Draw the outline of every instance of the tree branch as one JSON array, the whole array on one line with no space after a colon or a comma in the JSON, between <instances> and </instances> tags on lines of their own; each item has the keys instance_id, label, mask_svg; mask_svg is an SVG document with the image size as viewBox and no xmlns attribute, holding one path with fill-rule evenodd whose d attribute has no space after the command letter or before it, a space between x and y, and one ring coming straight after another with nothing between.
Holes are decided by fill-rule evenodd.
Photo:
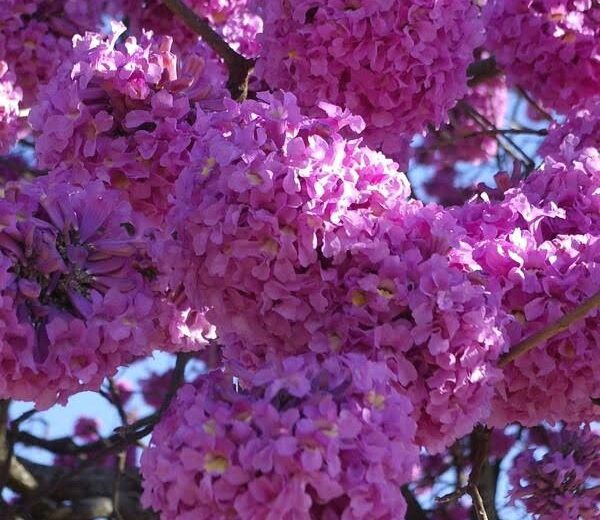
<instances>
[{"instance_id":1,"label":"tree branch","mask_svg":"<svg viewBox=\"0 0 600 520\"><path fill-rule=\"evenodd\" d=\"M481 479L488 463L489 448L491 433L492 430L479 424L473 431L470 438L471 454L471 471L469 477L468 483L450 494L437 498L438 503L444 504L456 501L466 494L470 495L472 499L475 516L478 520L491 520L487 513L487 510L492 510L492 506L488 504L487 509L479 488ZM486 493L486 497L490 494Z\"/></svg>"},{"instance_id":2,"label":"tree branch","mask_svg":"<svg viewBox=\"0 0 600 520\"><path fill-rule=\"evenodd\" d=\"M31 510L48 496L53 497L56 491L66 487L68 482L78 481L86 471L98 472L98 468L92 465L107 455L123 450L131 444L150 434L167 409L184 379L186 366L192 355L188 353L179 353L168 390L159 409L154 413L130 425L117 428L114 434L108 437L82 446L78 445L70 438L63 438L51 440L41 439L26 432L19 433L18 441L30 446L34 446L46 449L54 453L69 455L86 455L77 468L56 475L27 496L21 505L19 511L26 512ZM110 469L110 492L106 495L110 498L114 497L114 469ZM129 518L119 504L117 509L124 520ZM117 497L121 499L123 495L120 490ZM85 496L97 496L98 494Z\"/></svg>"},{"instance_id":3,"label":"tree branch","mask_svg":"<svg viewBox=\"0 0 600 520\"><path fill-rule=\"evenodd\" d=\"M406 501L407 505L406 520L428 520L425 512L420 504L410 489L408 485L403 485L401 491Z\"/></svg>"},{"instance_id":4,"label":"tree branch","mask_svg":"<svg viewBox=\"0 0 600 520\"><path fill-rule=\"evenodd\" d=\"M233 98L237 100L242 100L246 98L248 86L248 79L256 60L248 59L243 56L230 47L228 43L212 28L207 20L199 16L181 0L163 0L164 4L175 14L180 17L187 26L204 40L224 61L228 68L229 76L227 86Z\"/></svg>"},{"instance_id":5,"label":"tree branch","mask_svg":"<svg viewBox=\"0 0 600 520\"><path fill-rule=\"evenodd\" d=\"M494 57L492 57L481 59L472 63L467 70L467 74L469 78L468 85L472 87L501 74L501 72Z\"/></svg>"},{"instance_id":6,"label":"tree branch","mask_svg":"<svg viewBox=\"0 0 600 520\"><path fill-rule=\"evenodd\" d=\"M486 135L494 136L492 135L507 135L511 134L516 135L532 135L545 136L549 133L547 129L519 128L518 129L514 128L500 129L495 128L495 129L484 130L470 133L460 136L464 139Z\"/></svg>"},{"instance_id":7,"label":"tree branch","mask_svg":"<svg viewBox=\"0 0 600 520\"><path fill-rule=\"evenodd\" d=\"M46 439L35 436L28 432L18 432L17 441L25 445L44 449L53 453L63 455L88 455L103 456L116 451L136 442L151 433L154 427L168 408L178 389L182 384L187 364L191 357L190 353L182 353L178 355L171 379L168 391L159 409L155 412L129 425L118 427L113 434L106 438L82 445L75 443L71 437L65 437L54 439Z\"/></svg>"},{"instance_id":8,"label":"tree branch","mask_svg":"<svg viewBox=\"0 0 600 520\"><path fill-rule=\"evenodd\" d=\"M554 121L553 117L538 104L522 87L517 87L518 92L522 95L525 99L543 118L550 122Z\"/></svg>"},{"instance_id":9,"label":"tree branch","mask_svg":"<svg viewBox=\"0 0 600 520\"><path fill-rule=\"evenodd\" d=\"M467 102L461 101L457 106L463 109L482 129L487 131L490 130L494 131L493 136L500 146L512 157L517 160L522 162L525 166L528 172L536 166L532 158L528 156L526 152L508 136L502 133L497 132L496 126L488 119Z\"/></svg>"},{"instance_id":10,"label":"tree branch","mask_svg":"<svg viewBox=\"0 0 600 520\"><path fill-rule=\"evenodd\" d=\"M586 317L592 311L600 307L600 291L593 296L571 311L564 315L561 319L523 340L510 349L510 351L501 358L498 364L499 368L503 368L516 359L526 354L530 351L557 335L569 329L572 324Z\"/></svg>"},{"instance_id":11,"label":"tree branch","mask_svg":"<svg viewBox=\"0 0 600 520\"><path fill-rule=\"evenodd\" d=\"M67 468L37 464L24 459L18 459L18 464L39 486L50 490L42 507L37 508L34 518L69 520L86 520L115 514L116 509L112 499L114 490L114 470L110 468L102 468L96 467L88 468L78 474L76 478L64 478L69 476ZM139 501L142 490L139 473L127 468L119 481L118 510L122 520L155 520L159 516L143 509ZM11 488L27 497L27 491L34 491L27 482L12 481ZM51 482L61 481L65 485L50 487ZM17 507L17 512L22 513L21 508ZM71 505L62 506L65 502ZM95 510L92 506L99 507ZM97 514L101 510L103 514Z\"/></svg>"},{"instance_id":12,"label":"tree branch","mask_svg":"<svg viewBox=\"0 0 600 520\"><path fill-rule=\"evenodd\" d=\"M471 461L472 467L467 486L468 492L472 499L475 515L478 520L488 520L487 509L492 509L484 503L479 487L481 483L481 479L488 463L489 449L492 430L478 424L471 435Z\"/></svg>"}]
</instances>

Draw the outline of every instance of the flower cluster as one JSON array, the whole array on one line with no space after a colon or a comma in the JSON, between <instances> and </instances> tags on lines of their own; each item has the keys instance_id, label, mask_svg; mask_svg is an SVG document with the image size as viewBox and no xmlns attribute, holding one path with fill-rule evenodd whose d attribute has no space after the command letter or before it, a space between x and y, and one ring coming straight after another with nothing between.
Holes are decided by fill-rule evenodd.
<instances>
[{"instance_id":1,"label":"flower cluster","mask_svg":"<svg viewBox=\"0 0 600 520\"><path fill-rule=\"evenodd\" d=\"M600 89L600 11L593 0L538 0L489 0L484 10L484 18L486 26L486 45L506 72L509 83L520 86L529 92L545 106L561 112L567 111L584 99L598 93Z\"/></svg>"},{"instance_id":2,"label":"flower cluster","mask_svg":"<svg viewBox=\"0 0 600 520\"><path fill-rule=\"evenodd\" d=\"M403 153L406 142L402 134L421 131L427 122L438 125L446 120L448 110L467 93L466 70L473 58L472 52L483 41L483 28L476 9L469 0L381 0L366 2L331 0L320 2L301 0L292 3L282 0L262 2L265 28L261 37L262 55L257 64L257 72L270 86L292 91L297 95L302 106L310 108L325 100L347 108L364 118L367 125L365 136L367 144L390 154Z\"/></svg>"},{"instance_id":3,"label":"flower cluster","mask_svg":"<svg viewBox=\"0 0 600 520\"><path fill-rule=\"evenodd\" d=\"M177 230L177 240L166 245L160 257L172 259L171 286L182 284L192 305L208 307L207 318L217 326L228 365L258 368L266 361L311 350L318 353L363 352L372 359L388 361L399 384L409 388L419 420L419 440L432 449L440 449L484 418L497 372L490 366L500 353L503 337L495 324L497 308L479 281L470 279L468 267L449 258L450 247L459 247L461 230L441 208L406 201L410 190L406 180L385 157L340 136L337 130L358 122L328 105L329 116L311 119L302 117L293 97L286 95L231 106L226 114L211 114L200 118L195 125L204 138L196 143L192 153L194 164L176 182L175 203L168 222Z\"/></svg>"},{"instance_id":4,"label":"flower cluster","mask_svg":"<svg viewBox=\"0 0 600 520\"><path fill-rule=\"evenodd\" d=\"M423 146L423 152L418 155L419 161L425 164L433 164L450 167L458 161L467 161L474 164L478 164L489 159L495 155L498 149L496 136L484 134L490 126L482 126L475 121L475 117L487 122L497 128L501 128L507 107L507 90L504 78L500 76L482 82L470 88L468 93L458 106L449 112L449 123L442 125L438 130L430 131L425 138Z\"/></svg>"},{"instance_id":5,"label":"flower cluster","mask_svg":"<svg viewBox=\"0 0 600 520\"><path fill-rule=\"evenodd\" d=\"M129 37L123 45L116 42L126 27L114 24L112 35L105 37L92 33L76 38L73 56L40 92L39 102L32 111L30 121L37 135L36 152L41 167L56 169L50 174L54 178L63 178L84 185L91 179L101 179L105 184L126 191L135 210L140 211L155 222L160 222L167 207L167 200L171 185L189 159L187 151L193 138L191 131L195 102L218 102L225 95L224 78L219 68L207 69L208 62L198 55L189 55L181 63L171 51L171 39L167 37L154 38L146 33L139 42Z\"/></svg>"},{"instance_id":6,"label":"flower cluster","mask_svg":"<svg viewBox=\"0 0 600 520\"><path fill-rule=\"evenodd\" d=\"M566 119L561 123L555 122L550 126L548 135L540 148L539 153L543 156L552 156L558 160L559 155L568 160L577 154L589 148L600 148L600 96L593 96L571 110L567 115Z\"/></svg>"},{"instance_id":7,"label":"flower cluster","mask_svg":"<svg viewBox=\"0 0 600 520\"><path fill-rule=\"evenodd\" d=\"M22 92L20 88L15 86L15 75L8 71L7 63L0 60L0 154L7 154L19 138L23 137L24 129L24 125L20 115L20 103L22 100Z\"/></svg>"},{"instance_id":8,"label":"flower cluster","mask_svg":"<svg viewBox=\"0 0 600 520\"><path fill-rule=\"evenodd\" d=\"M152 288L153 269L145 253L143 244L136 235L135 222L128 204L114 191L106 191L99 182L89 184L84 190L65 184L49 185L41 181L35 184L12 188L0 203L2 226L0 234L0 313L2 321L0 347L0 397L35 401L38 407L45 408L57 402L64 403L69 396L84 389L98 389L104 377L114 373L121 366L159 346L166 348L168 324L172 313L169 307Z\"/></svg>"},{"instance_id":9,"label":"flower cluster","mask_svg":"<svg viewBox=\"0 0 600 520\"><path fill-rule=\"evenodd\" d=\"M229 377L217 371L181 389L165 417L154 431L150 446L142 455L141 469L144 479L143 504L161 512L162 520L218 518L375 518L402 518L407 506L398 488L411 479L418 452L413 440L416 425L410 418L411 404L388 384L387 367L358 356L331 356L323 359L308 354L266 366L252 376L246 389L236 393Z\"/></svg>"},{"instance_id":10,"label":"flower cluster","mask_svg":"<svg viewBox=\"0 0 600 520\"><path fill-rule=\"evenodd\" d=\"M600 478L600 434L592 430L588 427L545 432L545 442L538 444L535 439L531 439L533 445L517 457L509 473L510 480L512 487L509 493L512 501L519 501L524 505L528 513L540 520L594 520L600 516L600 488L595 484Z\"/></svg>"},{"instance_id":11,"label":"flower cluster","mask_svg":"<svg viewBox=\"0 0 600 520\"><path fill-rule=\"evenodd\" d=\"M209 318L219 329L219 333L235 332L250 344L268 343L284 350L301 348L309 342L321 312L327 307L327 285L334 287L321 272L322 256L332 257L332 252L322 250L334 229L341 228L353 212L358 213L366 208L379 213L388 205L403 202L409 193L407 180L388 159L341 137L337 130L345 125L360 125L360 120L349 119L331 107L325 107L333 115L310 120L302 116L292 95L265 97L263 101L248 101L240 105L232 102L225 113L200 115L194 129L204 138L195 143L191 153L193 162L176 182L175 203L169 220L177 231L182 252L168 251L163 255L173 261L173 286L182 280L189 300L197 307L210 306Z\"/></svg>"},{"instance_id":12,"label":"flower cluster","mask_svg":"<svg viewBox=\"0 0 600 520\"><path fill-rule=\"evenodd\" d=\"M101 23L101 16L106 4L106 0L96 0L92 2L81 2L77 0L0 0L0 60L6 61L9 67L16 75L18 85L23 91L24 105L28 107L33 104L39 86L48 82L53 76L61 63L69 54L73 35L98 28Z\"/></svg>"},{"instance_id":13,"label":"flower cluster","mask_svg":"<svg viewBox=\"0 0 600 520\"><path fill-rule=\"evenodd\" d=\"M590 109L576 109L561 128L554 128L542 148L547 154L543 167L525 180L519 187L509 191L503 201L468 205L456 211L460 222L466 228L473 250L472 257L491 291L501 297L502 307L510 318L505 324L510 343L514 344L556 321L600 290L600 200L597 188L600 177L600 155L597 145L598 116ZM521 357L504 369L504 379L498 384L491 422L499 427L516 420L527 426L532 426L543 420L576 422L595 419L598 415L589 398L597 396L597 375L600 369L596 348L598 332L597 311L592 311L586 317L538 347L535 351Z\"/></svg>"},{"instance_id":14,"label":"flower cluster","mask_svg":"<svg viewBox=\"0 0 600 520\"><path fill-rule=\"evenodd\" d=\"M247 56L256 56L259 50L257 39L258 33L262 31L262 19L251 8L252 0L186 0L185 4L195 12L199 17L207 19L215 30L236 50ZM145 30L151 30L157 34L167 34L173 37L178 52L184 53L196 47L199 37L182 21L177 19L166 5L160 0L147 0L143 3L136 0L109 0L110 10L115 14L127 17L129 26L135 34L140 34Z\"/></svg>"}]
</instances>

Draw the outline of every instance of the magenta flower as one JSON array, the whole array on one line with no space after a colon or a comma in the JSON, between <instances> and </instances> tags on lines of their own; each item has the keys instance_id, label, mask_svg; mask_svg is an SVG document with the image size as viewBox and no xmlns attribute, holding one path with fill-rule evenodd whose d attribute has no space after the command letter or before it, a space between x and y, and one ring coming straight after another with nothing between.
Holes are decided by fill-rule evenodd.
<instances>
[{"instance_id":1,"label":"magenta flower","mask_svg":"<svg viewBox=\"0 0 600 520\"><path fill-rule=\"evenodd\" d=\"M349 2L334 0L319 2L304 0L293 2L278 0L261 2L265 33L261 35L262 55L257 62L257 74L272 87L292 91L297 95L302 106L311 109L323 100L342 106L363 117L366 123L365 139L368 145L400 159L405 156L410 133L422 131L427 123L437 126L447 121L447 112L467 93L466 69L473 59L473 50L483 42L483 27L476 8L468 0L434 0Z\"/></svg>"},{"instance_id":2,"label":"magenta flower","mask_svg":"<svg viewBox=\"0 0 600 520\"><path fill-rule=\"evenodd\" d=\"M2 339L0 343L0 395L4 398L34 400L39 408L46 408L57 402L64 403L71 394L86 389L97 389L105 376L112 375L118 367L149 353L158 346L169 347L168 324L174 312L171 306L153 286L153 270L141 241L136 235L134 219L130 207L117 192L105 190L99 182L92 183L84 190L65 184L51 184L41 181L33 185L13 186L0 205L0 213L3 225L0 235L0 291L2 306Z\"/></svg>"},{"instance_id":3,"label":"magenta flower","mask_svg":"<svg viewBox=\"0 0 600 520\"><path fill-rule=\"evenodd\" d=\"M71 38L76 34L98 29L101 23L101 16L106 6L106 0L96 0L92 2L81 2L77 0L1 0L0 5L0 61L5 61L16 76L16 84L23 90L24 107L29 107L34 103L39 86L46 83L53 77L60 65L70 52L71 46Z\"/></svg>"},{"instance_id":4,"label":"magenta flower","mask_svg":"<svg viewBox=\"0 0 600 520\"><path fill-rule=\"evenodd\" d=\"M598 58L600 50L600 15L594 1L552 0L489 0L484 9L484 18L486 26L486 44L506 73L509 84L522 86L545 106L561 112L566 112L583 100L596 94L600 89L600 62Z\"/></svg>"},{"instance_id":5,"label":"magenta flower","mask_svg":"<svg viewBox=\"0 0 600 520\"><path fill-rule=\"evenodd\" d=\"M140 41L130 38L123 44L115 43L126 27L114 24L112 34L106 37L91 33L76 38L73 54L48 85L41 90L39 103L32 110L30 121L37 135L36 152L41 167L53 169L51 176L85 186L91 179L101 179L106 185L126 191L135 210L142 213L157 225L161 222L168 207L168 198L172 184L189 160L188 150L194 138L191 128L196 103L216 103L225 95L224 77L219 64L208 62L200 54L189 54L182 61L171 52L171 39L167 37L153 39L151 34L144 34Z\"/></svg>"},{"instance_id":6,"label":"magenta flower","mask_svg":"<svg viewBox=\"0 0 600 520\"><path fill-rule=\"evenodd\" d=\"M259 45L257 41L257 34L262 31L262 20L252 8L253 0L187 0L186 5L192 9L197 15L208 20L213 28L222 35L227 42L236 50L247 56L256 56L259 50ZM128 25L135 35L141 35L144 30L150 30L159 35L172 35L177 52L184 54L195 49L200 38L181 21L174 17L171 11L159 0L147 0L142 4L136 0L109 0L109 11L120 17L126 16L128 20ZM210 50L210 60L216 60L215 54Z\"/></svg>"},{"instance_id":7,"label":"magenta flower","mask_svg":"<svg viewBox=\"0 0 600 520\"><path fill-rule=\"evenodd\" d=\"M361 356L334 356L319 360L312 354L267 366L249 381L248 391L236 393L228 376L218 372L200 378L196 384L182 387L168 413L155 430L150 446L141 457L144 486L143 504L161 513L163 519L231 517L242 518L387 518L404 514L406 507L399 487L409 479L417 459L417 449L413 442L415 426L410 416L411 404L388 384L388 369L382 364L371 363Z\"/></svg>"},{"instance_id":8,"label":"magenta flower","mask_svg":"<svg viewBox=\"0 0 600 520\"><path fill-rule=\"evenodd\" d=\"M542 520L594 520L600 515L600 488L596 485L600 475L600 461L598 457L600 450L600 436L587 425L582 428L547 432L547 440L541 445L530 438L532 446L517 457L509 473L512 488L510 492L511 500L521 502L534 518ZM546 452L540 455L537 448L541 448Z\"/></svg>"},{"instance_id":9,"label":"magenta flower","mask_svg":"<svg viewBox=\"0 0 600 520\"><path fill-rule=\"evenodd\" d=\"M455 213L468 231L468 239L473 249L472 257L491 292L500 298L500 305L508 318L503 326L512 345L551 324L600 290L599 196L596 188L600 172L600 157L595 145L597 120L593 110L576 109L562 128L554 128L542 149L548 154L541 169L533 173L517 188L508 191L503 201L467 205ZM554 422L562 420L570 423L596 419L597 413L589 397L597 397L596 375L600 368L595 346L597 342L597 311L593 311L566 330L503 369L504 379L498 383L490 424L502 427L515 420L526 426L533 426L544 420ZM580 129L579 138L570 131Z\"/></svg>"}]
</instances>

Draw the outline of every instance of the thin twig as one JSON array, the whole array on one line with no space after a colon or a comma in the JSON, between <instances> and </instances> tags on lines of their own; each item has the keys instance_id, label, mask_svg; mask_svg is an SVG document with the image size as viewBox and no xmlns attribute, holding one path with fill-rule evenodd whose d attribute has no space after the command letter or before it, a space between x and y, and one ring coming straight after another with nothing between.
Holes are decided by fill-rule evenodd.
<instances>
[{"instance_id":1,"label":"thin twig","mask_svg":"<svg viewBox=\"0 0 600 520\"><path fill-rule=\"evenodd\" d=\"M490 439L492 430L478 424L471 434L471 470L468 482L465 486L460 487L453 492L447 495L438 498L437 502L441 504L445 504L456 501L466 494L471 496L473 503L474 511L478 520L489 520L486 511L484 501L479 490L480 480L488 460Z\"/></svg>"},{"instance_id":2,"label":"thin twig","mask_svg":"<svg viewBox=\"0 0 600 520\"><path fill-rule=\"evenodd\" d=\"M199 16L181 0L163 0L165 5L175 14L181 18L190 29L201 37L223 60L228 67L229 77L227 86L233 98L237 100L242 100L247 96L248 80L250 74L255 64L254 60L246 58L234 50L210 25L208 20Z\"/></svg>"},{"instance_id":3,"label":"thin twig","mask_svg":"<svg viewBox=\"0 0 600 520\"><path fill-rule=\"evenodd\" d=\"M127 415L124 409L120 393L112 378L108 378L108 382L109 396L111 402L116 409L121 421L122 426L127 426L128 422Z\"/></svg>"},{"instance_id":4,"label":"thin twig","mask_svg":"<svg viewBox=\"0 0 600 520\"><path fill-rule=\"evenodd\" d=\"M572 324L586 317L592 311L600 307L600 291L593 296L571 311L566 314L556 322L539 331L520 342L510 349L510 351L501 358L498 364L499 368L503 368L516 359L522 356L557 335L569 329Z\"/></svg>"},{"instance_id":5,"label":"thin twig","mask_svg":"<svg viewBox=\"0 0 600 520\"><path fill-rule=\"evenodd\" d=\"M478 520L488 520L488 515L487 515L483 499L477 486L473 486L470 491L471 496L473 501L473 506L476 516Z\"/></svg>"},{"instance_id":6,"label":"thin twig","mask_svg":"<svg viewBox=\"0 0 600 520\"><path fill-rule=\"evenodd\" d=\"M524 97L533 108L541 114L543 118L551 122L554 121L553 117L538 104L522 87L517 87L517 91Z\"/></svg>"},{"instance_id":7,"label":"thin twig","mask_svg":"<svg viewBox=\"0 0 600 520\"><path fill-rule=\"evenodd\" d=\"M58 487L73 479L95 463L101 460L107 455L121 451L128 446L151 434L154 427L160 420L167 409L184 379L185 369L192 356L188 352L178 354L168 391L159 408L156 412L130 425L116 428L114 434L106 438L81 446L74 443L71 438L63 438L51 440L41 439L27 432L21 432L17 437L18 441L26 445L40 447L57 454L80 455L85 455L89 458L82 461L77 468L48 483L46 487L38 489L35 493L31 494L20 507L20 511L26 512L30 510L32 506L41 501L43 497L50 494Z\"/></svg>"},{"instance_id":8,"label":"thin twig","mask_svg":"<svg viewBox=\"0 0 600 520\"><path fill-rule=\"evenodd\" d=\"M403 485L401 491L406 501L407 505L407 509L406 513L405 520L427 520L427 516L421 505L416 498L413 493L410 489L408 485Z\"/></svg>"},{"instance_id":9,"label":"thin twig","mask_svg":"<svg viewBox=\"0 0 600 520\"><path fill-rule=\"evenodd\" d=\"M479 489L481 478L488 463L489 449L492 430L478 424L471 435L471 459L472 467L467 486L468 492L472 499L475 514L478 520L488 520L485 504Z\"/></svg>"},{"instance_id":10,"label":"thin twig","mask_svg":"<svg viewBox=\"0 0 600 520\"><path fill-rule=\"evenodd\" d=\"M525 151L510 138L507 135L496 133L494 137L500 146L510 155L517 160L523 162L528 172L532 170L535 166L533 159L527 155ZM497 130L494 124L467 102L461 101L459 104L474 121L484 130Z\"/></svg>"},{"instance_id":11,"label":"thin twig","mask_svg":"<svg viewBox=\"0 0 600 520\"><path fill-rule=\"evenodd\" d=\"M121 479L125 469L126 457L126 451L121 451L117 456L115 472L115 478L113 484L112 502L113 508L113 515L116 520L124 520L122 515L120 511L120 499Z\"/></svg>"},{"instance_id":12,"label":"thin twig","mask_svg":"<svg viewBox=\"0 0 600 520\"><path fill-rule=\"evenodd\" d=\"M549 133L547 129L515 128L500 129L494 128L496 129L490 129L473 132L460 136L464 139L486 135L503 135L507 134L520 135L532 135L545 136Z\"/></svg>"}]
</instances>

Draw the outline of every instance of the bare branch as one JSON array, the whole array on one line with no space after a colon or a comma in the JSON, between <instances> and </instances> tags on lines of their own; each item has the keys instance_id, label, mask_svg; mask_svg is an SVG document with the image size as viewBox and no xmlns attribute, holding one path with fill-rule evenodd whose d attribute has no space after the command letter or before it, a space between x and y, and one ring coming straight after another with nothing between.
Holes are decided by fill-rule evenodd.
<instances>
[{"instance_id":1,"label":"bare branch","mask_svg":"<svg viewBox=\"0 0 600 520\"><path fill-rule=\"evenodd\" d=\"M523 340L510 349L510 351L499 360L498 367L503 368L516 359L522 356L555 336L569 329L572 324L584 318L591 312L600 306L600 291L593 296L571 311L564 315L561 319Z\"/></svg>"},{"instance_id":2,"label":"bare branch","mask_svg":"<svg viewBox=\"0 0 600 520\"><path fill-rule=\"evenodd\" d=\"M416 498L410 489L408 485L404 485L406 486L402 486L401 491L406 501L407 505L406 520L427 520L427 516L425 512Z\"/></svg>"},{"instance_id":3,"label":"bare branch","mask_svg":"<svg viewBox=\"0 0 600 520\"><path fill-rule=\"evenodd\" d=\"M69 476L67 468L37 464L24 459L18 459L18 465L40 486L49 490L45 500L38 500L42 507L34 508L38 513L33 516L48 519L89 519L106 516L115 515L115 508L113 504L114 470L109 468L94 467L85 469L78 474L76 478L64 479ZM125 469L119 482L118 510L123 520L156 520L159 516L143 509L140 503L140 498L142 490L139 474L135 470ZM103 505L104 514L89 516L86 504L92 504ZM22 493L25 497L29 497L22 484L10 487ZM64 484L52 488L49 484L58 481ZM24 508L17 507L17 513L22 514L26 512ZM88 516L75 516L85 511ZM61 507L66 502L71 503L69 507Z\"/></svg>"},{"instance_id":4,"label":"bare branch","mask_svg":"<svg viewBox=\"0 0 600 520\"><path fill-rule=\"evenodd\" d=\"M229 74L229 78L227 86L233 98L237 100L243 100L247 96L248 80L250 74L254 66L255 61L244 57L229 46L229 44L212 28L207 20L199 16L181 0L163 0L165 5L174 13L180 17L190 29L201 37L223 60L228 68Z\"/></svg>"},{"instance_id":5,"label":"bare branch","mask_svg":"<svg viewBox=\"0 0 600 520\"><path fill-rule=\"evenodd\" d=\"M498 143L510 156L524 164L528 172L532 170L535 166L533 159L517 144L509 137L504 134L496 132L498 130L494 124L467 102L461 101L457 106L461 107L483 130L490 130L494 131L493 136Z\"/></svg>"},{"instance_id":6,"label":"bare branch","mask_svg":"<svg viewBox=\"0 0 600 520\"><path fill-rule=\"evenodd\" d=\"M489 520L486 511L485 505L479 490L477 486L473 486L470 490L470 494L472 498L473 502L473 506L476 516L477 520Z\"/></svg>"},{"instance_id":7,"label":"bare branch","mask_svg":"<svg viewBox=\"0 0 600 520\"><path fill-rule=\"evenodd\" d=\"M28 432L19 432L16 437L18 442L30 446L41 448L56 454L67 455L92 455L99 457L116 452L138 441L151 433L153 429L169 406L184 378L185 368L192 355L183 353L178 355L168 391L159 409L155 412L129 425L116 428L115 433L106 438L82 445L76 444L71 437L65 437L54 439L46 439L35 436Z\"/></svg>"},{"instance_id":8,"label":"bare branch","mask_svg":"<svg viewBox=\"0 0 600 520\"><path fill-rule=\"evenodd\" d=\"M522 87L518 87L517 90L538 113L545 119L551 122L553 121L553 117L538 104Z\"/></svg>"},{"instance_id":9,"label":"bare branch","mask_svg":"<svg viewBox=\"0 0 600 520\"><path fill-rule=\"evenodd\" d=\"M494 128L496 129L491 129L473 132L460 136L464 139L486 135L508 135L512 134L515 135L532 135L545 136L549 133L547 129L519 128L520 129L514 128L500 129Z\"/></svg>"}]
</instances>

